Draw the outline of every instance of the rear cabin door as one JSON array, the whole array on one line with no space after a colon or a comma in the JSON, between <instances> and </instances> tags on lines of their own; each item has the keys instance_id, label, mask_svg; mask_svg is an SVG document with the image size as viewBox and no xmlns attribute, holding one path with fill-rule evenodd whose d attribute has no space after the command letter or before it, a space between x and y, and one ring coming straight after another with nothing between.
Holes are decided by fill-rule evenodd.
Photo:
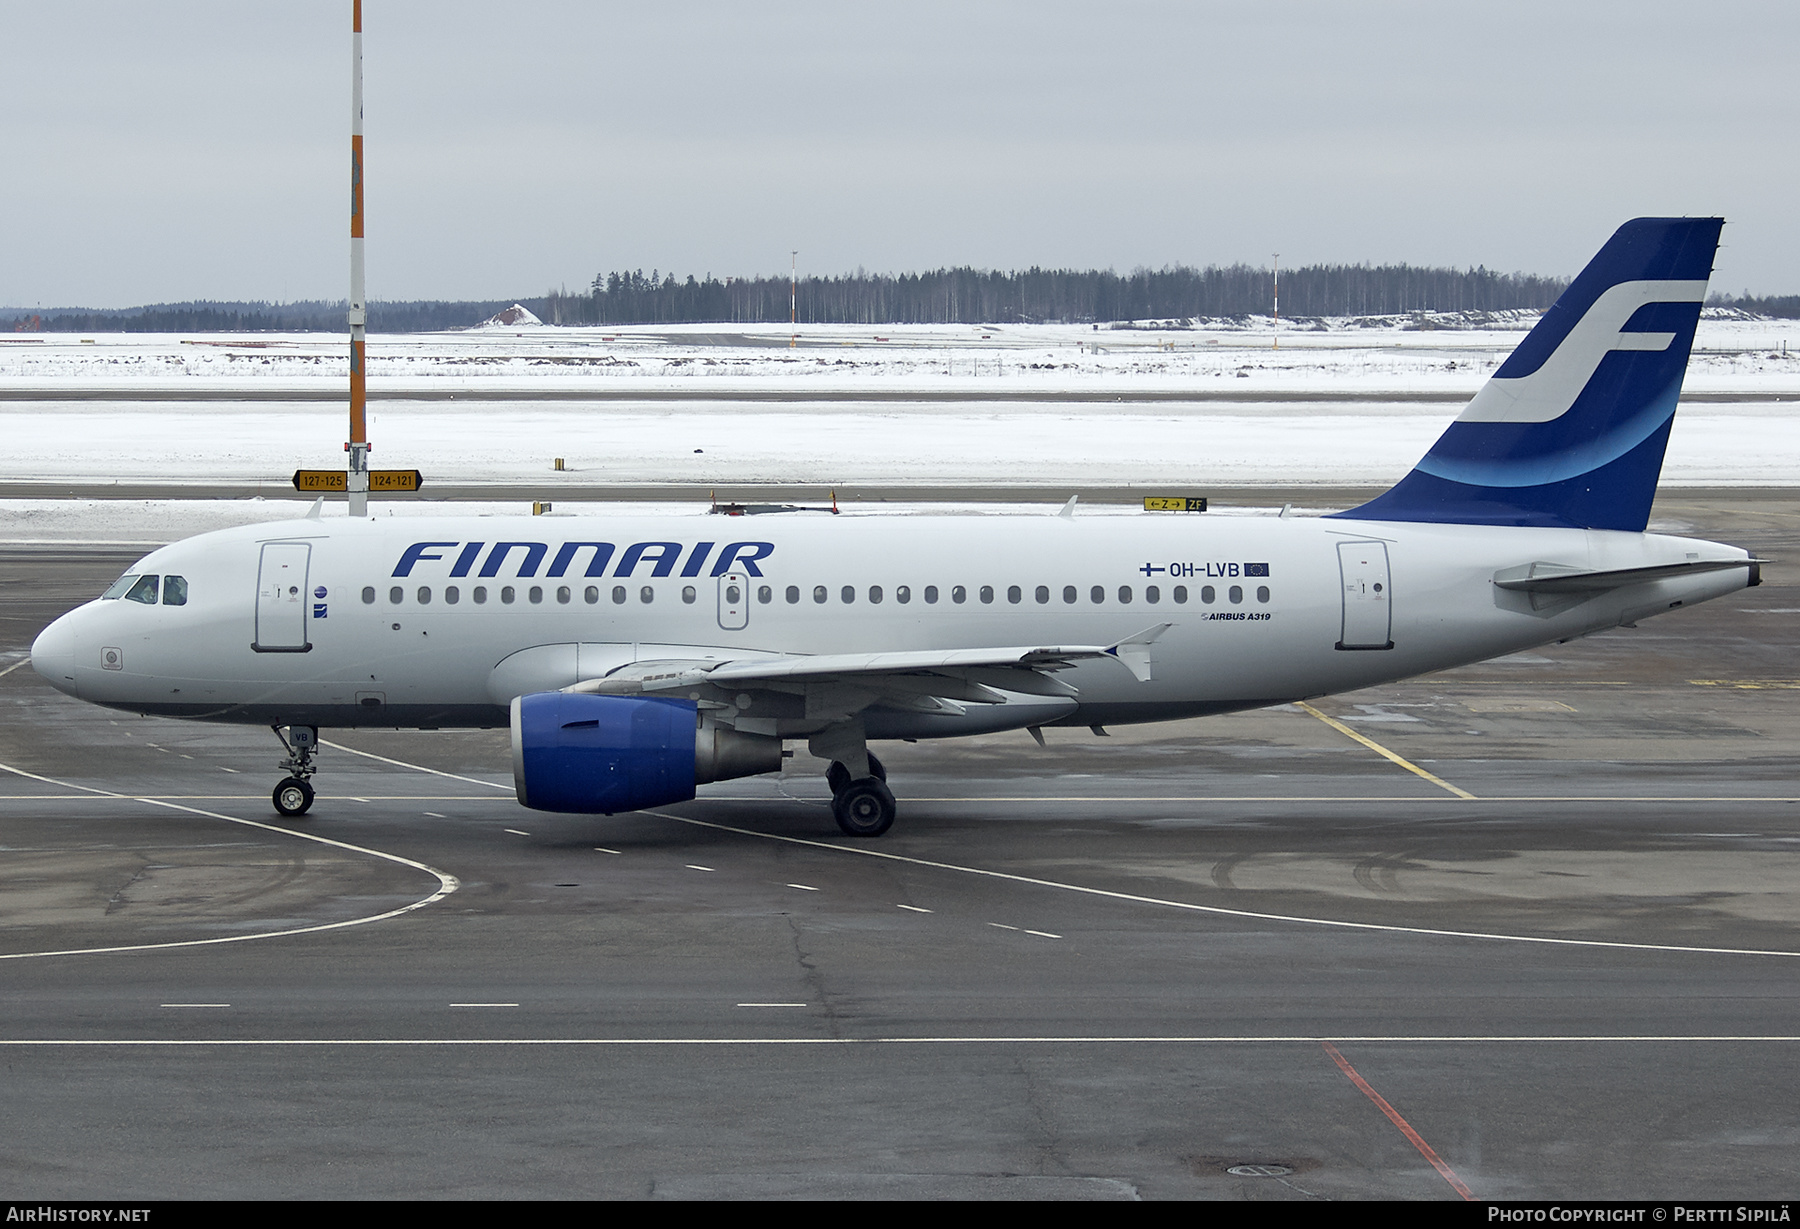
<instances>
[{"instance_id":1,"label":"rear cabin door","mask_svg":"<svg viewBox=\"0 0 1800 1229\"><path fill-rule=\"evenodd\" d=\"M309 647L307 640L307 580L310 556L310 543L265 543L262 548L258 580L254 650L261 652L306 652Z\"/></svg>"},{"instance_id":2,"label":"rear cabin door","mask_svg":"<svg viewBox=\"0 0 1800 1229\"><path fill-rule=\"evenodd\" d=\"M1387 551L1384 542L1339 542L1338 550L1343 591L1341 637L1335 647L1340 650L1386 650L1394 647L1391 637L1391 584Z\"/></svg>"}]
</instances>

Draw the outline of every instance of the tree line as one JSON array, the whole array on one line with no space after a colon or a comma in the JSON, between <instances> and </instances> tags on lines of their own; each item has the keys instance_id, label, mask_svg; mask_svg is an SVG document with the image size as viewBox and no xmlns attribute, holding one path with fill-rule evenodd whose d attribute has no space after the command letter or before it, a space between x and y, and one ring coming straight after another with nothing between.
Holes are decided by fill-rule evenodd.
<instances>
[{"instance_id":1,"label":"tree line","mask_svg":"<svg viewBox=\"0 0 1800 1229\"><path fill-rule=\"evenodd\" d=\"M1242 265L1200 268L1177 265L1122 274L1109 270L1032 269L1008 272L961 267L914 274L857 274L803 277L794 288L787 276L718 279L621 270L597 276L586 293L546 295L546 319L568 324L719 323L781 323L795 313L800 323L889 324L916 323L1104 322L1175 318L1226 318L1269 314L1274 308L1275 281L1272 270ZM1476 269L1423 268L1406 265L1316 265L1281 272L1279 291L1283 317L1399 315L1415 312L1488 312L1547 309L1567 284L1567 279Z\"/></svg>"},{"instance_id":2,"label":"tree line","mask_svg":"<svg viewBox=\"0 0 1800 1229\"><path fill-rule=\"evenodd\" d=\"M1274 306L1272 271L1241 265L1200 269L1180 265L1121 274L1108 270L1029 270L1006 272L960 267L915 274L855 274L802 277L793 291L799 323L886 324L935 323L1113 322L1266 316ZM473 327L517 301L548 323L568 325L687 323L779 324L790 319L790 282L787 276L721 279L636 271L617 271L596 277L587 292L480 301L370 302L369 329L380 334L440 331ZM1280 305L1283 318L1404 315L1417 312L1485 313L1548 308L1568 283L1561 278L1403 265L1314 265L1280 273ZM0 309L0 331L197 333L290 332L348 333L344 302L306 301L292 303L195 301L120 309ZM1714 295L1707 304L1777 318L1800 318L1800 296Z\"/></svg>"}]
</instances>

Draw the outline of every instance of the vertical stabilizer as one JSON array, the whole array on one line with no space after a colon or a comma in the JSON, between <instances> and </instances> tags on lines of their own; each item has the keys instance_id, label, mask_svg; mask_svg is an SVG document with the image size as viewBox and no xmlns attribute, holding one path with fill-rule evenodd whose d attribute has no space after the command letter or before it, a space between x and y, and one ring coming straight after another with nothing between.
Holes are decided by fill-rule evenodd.
<instances>
[{"instance_id":1,"label":"vertical stabilizer","mask_svg":"<svg viewBox=\"0 0 1800 1229\"><path fill-rule=\"evenodd\" d=\"M1722 226L1718 218L1643 218L1628 222L1617 231L1413 470L1394 488L1359 508L1338 515L1352 519L1643 530L1646 525Z\"/></svg>"}]
</instances>

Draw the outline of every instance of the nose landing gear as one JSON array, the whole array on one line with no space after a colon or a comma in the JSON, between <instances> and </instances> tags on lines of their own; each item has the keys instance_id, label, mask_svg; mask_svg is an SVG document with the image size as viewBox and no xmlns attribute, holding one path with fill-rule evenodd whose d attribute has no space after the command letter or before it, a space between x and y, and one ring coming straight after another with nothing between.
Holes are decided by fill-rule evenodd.
<instances>
[{"instance_id":1,"label":"nose landing gear","mask_svg":"<svg viewBox=\"0 0 1800 1229\"><path fill-rule=\"evenodd\" d=\"M271 727L289 755L276 766L291 773L274 787L272 799L275 810L284 817L297 817L305 814L314 802L315 793L308 780L316 770L313 763L317 748L317 728L308 726Z\"/></svg>"}]
</instances>

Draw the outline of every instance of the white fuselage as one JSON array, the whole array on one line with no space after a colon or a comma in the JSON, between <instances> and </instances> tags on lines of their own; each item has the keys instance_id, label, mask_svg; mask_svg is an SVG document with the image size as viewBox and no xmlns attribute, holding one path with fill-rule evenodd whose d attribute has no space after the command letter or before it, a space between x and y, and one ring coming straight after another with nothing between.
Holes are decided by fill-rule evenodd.
<instances>
[{"instance_id":1,"label":"white fuselage","mask_svg":"<svg viewBox=\"0 0 1800 1229\"><path fill-rule=\"evenodd\" d=\"M1745 587L1750 569L1737 566L1543 601L1495 585L1496 576L1536 563L1599 571L1748 558L1734 547L1651 534L1265 516L891 516L788 513L758 516L311 519L213 532L152 552L130 572L184 579L184 605L96 599L57 620L34 645L33 666L56 686L85 700L140 713L280 725L421 727L504 726L514 695L563 688L642 661L1047 645L1110 645L1167 623L1151 645L1147 681L1113 660L1087 660L1055 676L1077 690L1074 698L1018 695L959 714L876 706L866 714L869 737L934 737L1030 725L1128 723L1228 711L1345 691L1615 627ZM742 697L728 711L741 729L789 738L813 734L830 705L803 687Z\"/></svg>"}]
</instances>

